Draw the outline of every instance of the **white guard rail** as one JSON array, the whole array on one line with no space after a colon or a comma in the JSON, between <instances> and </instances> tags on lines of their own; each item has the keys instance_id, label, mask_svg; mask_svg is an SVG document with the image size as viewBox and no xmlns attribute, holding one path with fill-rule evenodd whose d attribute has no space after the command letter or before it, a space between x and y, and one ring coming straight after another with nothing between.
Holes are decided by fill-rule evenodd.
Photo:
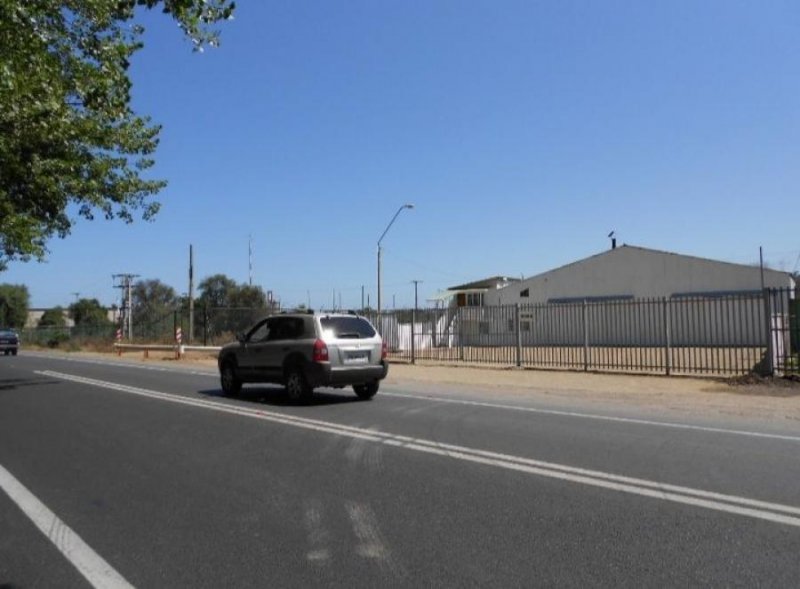
<instances>
[{"instance_id":1,"label":"white guard rail","mask_svg":"<svg viewBox=\"0 0 800 589\"><path fill-rule=\"evenodd\" d=\"M180 345L138 344L125 344L115 343L114 347L120 357L124 351L144 351L144 358L149 358L149 351L170 351L174 352L176 358L180 358L187 352L193 351L218 352L221 350L221 346L202 346Z\"/></svg>"}]
</instances>

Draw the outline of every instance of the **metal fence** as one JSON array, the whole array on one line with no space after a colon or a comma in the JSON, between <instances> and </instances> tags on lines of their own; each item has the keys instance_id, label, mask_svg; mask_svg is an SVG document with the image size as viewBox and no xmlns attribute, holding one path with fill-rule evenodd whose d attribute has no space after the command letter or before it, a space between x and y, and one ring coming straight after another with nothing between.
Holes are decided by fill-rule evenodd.
<instances>
[{"instance_id":1,"label":"metal fence","mask_svg":"<svg viewBox=\"0 0 800 589\"><path fill-rule=\"evenodd\" d=\"M750 373L773 374L800 374L800 303L793 289L771 289L761 292L709 297L679 297L484 307L457 307L395 310L383 312L364 311L388 344L390 360L411 362L424 361L597 371L730 376ZM190 339L188 310L177 310L134 322L132 341L146 343L174 343L176 328L181 328L183 343L216 347L234 340L237 332L244 331L271 311L261 308L199 308L194 312L194 337ZM103 326L99 328L72 328L25 330L24 340L50 344L95 338L111 342L117 327Z\"/></svg>"},{"instance_id":2,"label":"metal fence","mask_svg":"<svg viewBox=\"0 0 800 589\"><path fill-rule=\"evenodd\" d=\"M387 342L393 359L414 362L418 360L580 370L672 374L738 375L754 372L765 374L800 373L800 341L799 306L793 290L771 289L758 293L732 294L723 296L681 297L486 307L466 307L393 311L369 315Z\"/></svg>"},{"instance_id":3,"label":"metal fence","mask_svg":"<svg viewBox=\"0 0 800 589\"><path fill-rule=\"evenodd\" d=\"M170 343L175 341L176 330L180 327L182 342L206 346L218 346L234 341L237 333L245 331L260 319L268 315L271 310L264 308L234 307L211 307L199 306L194 310L193 334L190 333L189 309L174 310L154 318L134 318L132 331L134 342Z\"/></svg>"}]
</instances>

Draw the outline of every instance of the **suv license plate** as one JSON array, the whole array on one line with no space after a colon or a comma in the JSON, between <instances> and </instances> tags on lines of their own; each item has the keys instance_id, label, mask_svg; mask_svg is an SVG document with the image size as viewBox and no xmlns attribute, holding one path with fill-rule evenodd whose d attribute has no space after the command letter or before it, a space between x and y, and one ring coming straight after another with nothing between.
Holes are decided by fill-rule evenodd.
<instances>
[{"instance_id":1,"label":"suv license plate","mask_svg":"<svg viewBox=\"0 0 800 589\"><path fill-rule=\"evenodd\" d=\"M345 363L350 364L365 364L369 362L368 352L352 352L347 355L345 359Z\"/></svg>"}]
</instances>

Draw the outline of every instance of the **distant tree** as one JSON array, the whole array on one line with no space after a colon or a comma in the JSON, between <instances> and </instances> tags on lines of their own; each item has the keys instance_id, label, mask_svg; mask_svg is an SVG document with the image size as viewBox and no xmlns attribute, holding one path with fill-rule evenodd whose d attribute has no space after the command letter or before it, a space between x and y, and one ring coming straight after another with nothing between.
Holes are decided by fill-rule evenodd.
<instances>
[{"instance_id":1,"label":"distant tree","mask_svg":"<svg viewBox=\"0 0 800 589\"><path fill-rule=\"evenodd\" d=\"M29 300L29 293L27 287L23 285L4 284L0 284L0 327L8 327L20 329L25 325L28 316Z\"/></svg>"},{"instance_id":2,"label":"distant tree","mask_svg":"<svg viewBox=\"0 0 800 589\"><path fill-rule=\"evenodd\" d=\"M159 8L175 20L197 50L218 44L217 32L209 29L214 23L230 18L236 6L229 0L0 0L0 189L0 269L13 259L43 258L47 239L53 236L66 237L76 216L91 220L96 215L131 222L138 210L146 220L157 214L159 204L149 200L165 186L165 182L141 176L155 163L151 157L158 144L159 126L151 124L149 117L137 115L131 108L131 82L128 72L133 54L144 46L141 40L144 29L135 23L141 9Z\"/></svg>"},{"instance_id":3,"label":"distant tree","mask_svg":"<svg viewBox=\"0 0 800 589\"><path fill-rule=\"evenodd\" d=\"M265 293L261 287L242 284L236 288L231 298L231 306L235 307L259 309L267 309L267 298Z\"/></svg>"},{"instance_id":4,"label":"distant tree","mask_svg":"<svg viewBox=\"0 0 800 589\"><path fill-rule=\"evenodd\" d=\"M87 326L106 327L112 325L107 316L107 310L94 298L90 299L82 298L73 303L69 307L69 313L75 323L76 326Z\"/></svg>"},{"instance_id":5,"label":"distant tree","mask_svg":"<svg viewBox=\"0 0 800 589\"><path fill-rule=\"evenodd\" d=\"M201 294L198 298L201 303L211 308L216 307L231 307L238 291L238 287L235 281L223 274L215 274L204 279L199 283L198 288Z\"/></svg>"},{"instance_id":6,"label":"distant tree","mask_svg":"<svg viewBox=\"0 0 800 589\"><path fill-rule=\"evenodd\" d=\"M38 323L38 327L57 327L61 328L66 326L66 320L63 308L59 306L46 310L43 314Z\"/></svg>"},{"instance_id":7,"label":"distant tree","mask_svg":"<svg viewBox=\"0 0 800 589\"><path fill-rule=\"evenodd\" d=\"M138 281L133 284L131 291L133 320L135 324L147 321L157 320L167 313L173 311L179 306L180 302L175 290L171 287L156 279Z\"/></svg>"},{"instance_id":8,"label":"distant tree","mask_svg":"<svg viewBox=\"0 0 800 589\"><path fill-rule=\"evenodd\" d=\"M198 334L205 330L207 334L232 333L245 330L259 318L269 313L269 305L266 295L261 287L244 284L238 284L232 279L223 274L217 274L208 277L201 281L198 288L200 292L195 309L195 333Z\"/></svg>"}]
</instances>

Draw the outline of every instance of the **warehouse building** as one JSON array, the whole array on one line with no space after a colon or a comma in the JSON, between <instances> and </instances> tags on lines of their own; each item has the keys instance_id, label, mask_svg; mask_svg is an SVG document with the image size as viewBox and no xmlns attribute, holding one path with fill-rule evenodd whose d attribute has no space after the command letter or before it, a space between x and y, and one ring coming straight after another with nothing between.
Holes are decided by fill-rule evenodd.
<instances>
[{"instance_id":1,"label":"warehouse building","mask_svg":"<svg viewBox=\"0 0 800 589\"><path fill-rule=\"evenodd\" d=\"M506 284L504 288L487 290L483 296L485 307L513 304L556 303L587 301L629 300L639 298L666 297L716 297L735 294L759 293L762 289L762 276L760 267L713 260L627 245L618 247L520 281ZM794 282L789 273L768 269L763 269L763 288L794 288Z\"/></svg>"}]
</instances>

